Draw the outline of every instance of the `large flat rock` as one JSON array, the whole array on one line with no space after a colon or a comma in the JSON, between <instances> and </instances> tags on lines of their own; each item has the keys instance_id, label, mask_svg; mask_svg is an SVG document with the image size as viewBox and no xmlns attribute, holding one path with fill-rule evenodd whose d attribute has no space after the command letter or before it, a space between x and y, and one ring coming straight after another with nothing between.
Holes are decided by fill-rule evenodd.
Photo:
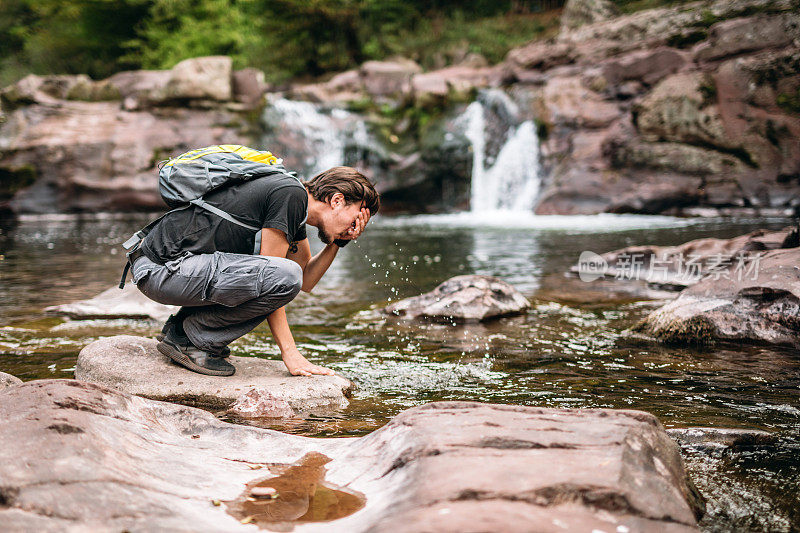
<instances>
[{"instance_id":1,"label":"large flat rock","mask_svg":"<svg viewBox=\"0 0 800 533\"><path fill-rule=\"evenodd\" d=\"M20 384L22 383L22 380L17 377L10 374L4 372L0 372L0 388L3 388L9 386Z\"/></svg>"},{"instance_id":2,"label":"large flat rock","mask_svg":"<svg viewBox=\"0 0 800 533\"><path fill-rule=\"evenodd\" d=\"M771 250L798 247L798 228L788 227L781 230L773 231L761 229L731 239L709 238L697 239L675 246L635 245L590 257L596 260L593 264L580 263L570 268L570 272L588 281L604 277L623 281L642 280L652 287L679 290L695 284L708 275L720 275L731 267L742 266L756 258L758 254Z\"/></svg>"},{"instance_id":3,"label":"large flat rock","mask_svg":"<svg viewBox=\"0 0 800 533\"><path fill-rule=\"evenodd\" d=\"M221 408L227 407L253 389L266 391L277 400L287 402L293 410L300 412L323 408L341 408L346 406L353 383L340 376L291 376L282 361L232 356L228 359L236 368L236 373L230 377L210 376L195 373L173 363L156 349L157 341L147 338L123 335L100 339L84 347L79 354L75 372L76 379L110 387L120 391L149 398Z\"/></svg>"},{"instance_id":4,"label":"large flat rock","mask_svg":"<svg viewBox=\"0 0 800 533\"><path fill-rule=\"evenodd\" d=\"M85 320L90 319L114 319L118 318L151 319L164 322L173 313L177 311L178 307L161 304L151 300L139 291L134 284L129 282L124 289L113 287L89 299L44 308L46 313L66 316L73 319Z\"/></svg>"},{"instance_id":5,"label":"large flat rock","mask_svg":"<svg viewBox=\"0 0 800 533\"><path fill-rule=\"evenodd\" d=\"M736 264L716 275L708 275L696 284L682 291L675 300L654 311L635 326L634 330L662 341L681 344L705 344L719 340L738 341L751 341L794 346L800 346L800 266L800 247L766 252L737 271Z\"/></svg>"},{"instance_id":6,"label":"large flat rock","mask_svg":"<svg viewBox=\"0 0 800 533\"><path fill-rule=\"evenodd\" d=\"M366 498L363 508L337 521L299 524L295 531L402 532L535 531L697 532L695 513L700 506L687 482L677 447L653 416L637 411L547 409L462 402L433 403L405 411L378 430L362 438L315 439L222 422L203 410L145 399L91 384L70 380L38 380L0 390L0 523L10 530L256 531L228 514L228 503L244 493L249 482L272 480L281 468L315 452L331 459L324 467L321 485L341 489ZM277 502L298 516L316 502L292 500L292 493L280 492ZM275 529L288 532L290 524Z\"/></svg>"}]
</instances>

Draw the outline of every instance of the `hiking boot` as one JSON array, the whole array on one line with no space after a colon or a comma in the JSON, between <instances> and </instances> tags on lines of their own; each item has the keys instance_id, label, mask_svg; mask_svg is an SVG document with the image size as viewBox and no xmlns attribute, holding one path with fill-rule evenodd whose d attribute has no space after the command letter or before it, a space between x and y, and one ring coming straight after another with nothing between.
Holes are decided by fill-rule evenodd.
<instances>
[{"instance_id":1,"label":"hiking boot","mask_svg":"<svg viewBox=\"0 0 800 533\"><path fill-rule=\"evenodd\" d=\"M177 319L175 315L170 315L166 321L162 328L161 333L157 334L156 338L159 342L163 341L165 337L170 331L174 329L177 324Z\"/></svg>"},{"instance_id":2,"label":"hiking boot","mask_svg":"<svg viewBox=\"0 0 800 533\"><path fill-rule=\"evenodd\" d=\"M182 324L182 320L175 315L170 315L162 328L161 333L157 334L155 338L161 342L169 335L173 340L172 344L179 345L191 343L183 331ZM230 356L230 349L226 346L218 357L226 358Z\"/></svg>"},{"instance_id":3,"label":"hiking boot","mask_svg":"<svg viewBox=\"0 0 800 533\"><path fill-rule=\"evenodd\" d=\"M168 332L162 341L158 343L157 347L158 351L169 358L176 363L188 369L201 374L219 376L229 376L235 374L235 367L222 357L213 355L194 346L187 339L185 343L176 340L175 336Z\"/></svg>"}]
</instances>

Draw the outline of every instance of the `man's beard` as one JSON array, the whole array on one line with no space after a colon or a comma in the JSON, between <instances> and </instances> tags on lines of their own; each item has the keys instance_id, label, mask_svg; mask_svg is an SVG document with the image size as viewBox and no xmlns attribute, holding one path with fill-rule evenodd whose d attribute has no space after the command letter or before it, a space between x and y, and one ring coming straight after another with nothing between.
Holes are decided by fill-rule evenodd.
<instances>
[{"instance_id":1,"label":"man's beard","mask_svg":"<svg viewBox=\"0 0 800 533\"><path fill-rule=\"evenodd\" d=\"M322 228L318 228L318 236L321 241L325 244L330 244L333 240L329 234Z\"/></svg>"}]
</instances>

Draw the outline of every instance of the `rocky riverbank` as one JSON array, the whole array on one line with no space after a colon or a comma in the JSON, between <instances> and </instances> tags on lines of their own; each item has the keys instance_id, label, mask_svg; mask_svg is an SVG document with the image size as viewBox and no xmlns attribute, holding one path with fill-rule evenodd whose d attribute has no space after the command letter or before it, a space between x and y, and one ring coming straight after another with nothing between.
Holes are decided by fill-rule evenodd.
<instances>
[{"instance_id":1,"label":"rocky riverbank","mask_svg":"<svg viewBox=\"0 0 800 533\"><path fill-rule=\"evenodd\" d=\"M379 430L362 438L314 439L221 422L205 411L122 394L100 386L69 380L40 380L0 389L0 517L5 527L15 530L111 529L118 530L160 529L242 531L252 522L282 530L295 526L302 531L400 531L529 530L697 531L697 521L704 503L687 481L678 448L653 416L639 411L592 409L550 409L465 402L436 402L402 412ZM278 497L241 510L248 497L257 502L255 486Z\"/></svg>"},{"instance_id":2,"label":"rocky riverbank","mask_svg":"<svg viewBox=\"0 0 800 533\"><path fill-rule=\"evenodd\" d=\"M97 82L82 76L29 76L0 93L5 120L0 127L0 202L7 213L36 213L153 210L162 206L155 189L154 168L158 161L192 147L224 142L266 146L285 158L287 165L309 174L321 164L351 164L365 169L376 180L389 208L431 212L469 206L471 177L493 168L506 145L514 139L522 168L540 163L541 191L531 202L538 214L585 214L603 212L668 213L672 214L793 213L800 204L800 19L797 0L704 1L616 16L609 10L589 8L602 2L570 1L567 19L558 36L512 50L503 62L492 66L473 54L458 64L427 73L410 60L369 62L324 82L274 91L253 68L235 72L228 57L210 57L183 61L169 71L123 72ZM477 147L466 105L476 97L481 106L481 146ZM535 135L521 135L525 123L535 124Z\"/></svg>"},{"instance_id":3,"label":"rocky riverbank","mask_svg":"<svg viewBox=\"0 0 800 533\"><path fill-rule=\"evenodd\" d=\"M624 282L643 282L652 287L680 290L676 298L651 313L633 328L631 333L673 344L708 344L718 341L743 341L800 347L800 243L797 226L777 231L757 231L730 239L698 239L674 247L632 246L591 258L595 262L575 266L570 270L586 281L604 278Z\"/></svg>"}]
</instances>

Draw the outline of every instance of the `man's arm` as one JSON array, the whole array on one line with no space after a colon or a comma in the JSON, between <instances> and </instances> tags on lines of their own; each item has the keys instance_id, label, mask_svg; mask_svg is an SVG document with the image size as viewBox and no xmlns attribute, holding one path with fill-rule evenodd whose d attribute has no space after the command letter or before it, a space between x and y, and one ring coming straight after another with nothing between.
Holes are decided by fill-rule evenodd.
<instances>
[{"instance_id":1,"label":"man's arm","mask_svg":"<svg viewBox=\"0 0 800 533\"><path fill-rule=\"evenodd\" d=\"M321 374L334 375L333 371L327 368L315 365L306 359L297 348L288 324L284 307L281 307L269 315L267 319L272 334L281 352L282 358L287 368L292 375L302 375L309 376L313 374ZM285 258L289 249L289 245L283 232L273 228L262 228L261 255Z\"/></svg>"},{"instance_id":2,"label":"man's arm","mask_svg":"<svg viewBox=\"0 0 800 533\"><path fill-rule=\"evenodd\" d=\"M309 292L313 289L332 263L339 248L336 244L328 244L319 253L312 257L309 243L307 238L297 243L297 252L289 252L286 257L298 263L303 268L303 281L301 289L305 292Z\"/></svg>"},{"instance_id":3,"label":"man's arm","mask_svg":"<svg viewBox=\"0 0 800 533\"><path fill-rule=\"evenodd\" d=\"M303 281L301 289L305 292L310 292L329 268L336 256L339 246L332 243L327 246L312 258L309 244L307 238L297 243L297 251L288 253L286 257L298 263L303 270ZM338 239L351 240L358 238L364 230L370 217L368 209L363 208L353 223L353 227L343 234L337 236Z\"/></svg>"}]
</instances>

